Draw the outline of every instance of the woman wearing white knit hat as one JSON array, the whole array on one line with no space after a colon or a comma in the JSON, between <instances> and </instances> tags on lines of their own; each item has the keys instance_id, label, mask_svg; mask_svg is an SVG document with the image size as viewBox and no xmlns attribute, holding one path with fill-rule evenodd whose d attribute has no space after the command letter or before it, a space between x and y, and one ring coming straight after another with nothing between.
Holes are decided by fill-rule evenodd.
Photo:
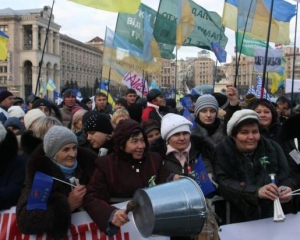
<instances>
[{"instance_id":1,"label":"woman wearing white knit hat","mask_svg":"<svg viewBox=\"0 0 300 240\"><path fill-rule=\"evenodd\" d=\"M261 136L259 124L259 116L255 111L248 109L235 111L227 125L227 132L228 136L224 139L216 146L217 162L215 166L216 179L219 186L218 190L224 198L232 204L230 211L231 223L262 219L263 218L268 218L273 216L273 202L278 196L284 209L292 197L286 195L296 187L293 180L289 178L289 170L286 158L280 146L275 142ZM270 175L275 174L275 179L273 184Z\"/></svg>"}]
</instances>

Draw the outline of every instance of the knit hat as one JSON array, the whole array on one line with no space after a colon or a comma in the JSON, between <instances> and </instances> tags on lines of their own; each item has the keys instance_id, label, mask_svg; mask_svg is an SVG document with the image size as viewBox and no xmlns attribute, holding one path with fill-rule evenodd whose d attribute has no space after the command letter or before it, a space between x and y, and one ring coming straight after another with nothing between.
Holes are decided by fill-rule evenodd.
<instances>
[{"instance_id":1,"label":"knit hat","mask_svg":"<svg viewBox=\"0 0 300 240\"><path fill-rule=\"evenodd\" d=\"M85 116L84 127L84 131L85 133L91 131L101 132L107 134L112 134L113 130L113 128L109 118L107 114L96 112L98 111L92 111L88 113L88 116Z\"/></svg>"},{"instance_id":2,"label":"knit hat","mask_svg":"<svg viewBox=\"0 0 300 240\"><path fill-rule=\"evenodd\" d=\"M38 108L41 106L44 106L48 108L50 112L51 110L51 106L49 101L45 99L38 99L34 101L32 107L33 109Z\"/></svg>"},{"instance_id":3,"label":"knit hat","mask_svg":"<svg viewBox=\"0 0 300 240\"><path fill-rule=\"evenodd\" d=\"M24 102L24 100L20 97L14 97L14 105L23 104Z\"/></svg>"},{"instance_id":4,"label":"knit hat","mask_svg":"<svg viewBox=\"0 0 300 240\"><path fill-rule=\"evenodd\" d=\"M53 159L58 151L66 145L72 143L78 144L76 135L69 129L67 127L61 126L52 126L45 135L43 141L43 146L45 153L45 155L51 159Z\"/></svg>"},{"instance_id":5,"label":"knit hat","mask_svg":"<svg viewBox=\"0 0 300 240\"><path fill-rule=\"evenodd\" d=\"M0 124L0 144L3 142L6 137L7 131L3 125L1 121Z\"/></svg>"},{"instance_id":6,"label":"knit hat","mask_svg":"<svg viewBox=\"0 0 300 240\"><path fill-rule=\"evenodd\" d=\"M152 102L155 98L159 96L163 96L162 92L160 90L156 89L152 89L148 92L147 96L147 100L148 102Z\"/></svg>"},{"instance_id":7,"label":"knit hat","mask_svg":"<svg viewBox=\"0 0 300 240\"><path fill-rule=\"evenodd\" d=\"M67 90L63 92L63 99L67 97L73 96L75 99L76 95L75 92L71 89L67 89Z\"/></svg>"},{"instance_id":8,"label":"knit hat","mask_svg":"<svg viewBox=\"0 0 300 240\"><path fill-rule=\"evenodd\" d=\"M34 109L33 109L27 112L24 117L24 124L26 129L29 129L32 124L38 119L42 117L43 117L47 116L38 108Z\"/></svg>"},{"instance_id":9,"label":"knit hat","mask_svg":"<svg viewBox=\"0 0 300 240\"><path fill-rule=\"evenodd\" d=\"M12 106L8 109L9 117L15 117L20 118L25 116L25 113L23 109L19 106Z\"/></svg>"},{"instance_id":10,"label":"knit hat","mask_svg":"<svg viewBox=\"0 0 300 240\"><path fill-rule=\"evenodd\" d=\"M84 108L80 107L82 106L77 105L73 106L71 113L72 116L74 116L74 114L79 110Z\"/></svg>"},{"instance_id":11,"label":"knit hat","mask_svg":"<svg viewBox=\"0 0 300 240\"><path fill-rule=\"evenodd\" d=\"M212 93L212 97L213 95L216 99L218 103L219 108L224 109L222 110L226 109L229 104L230 101L229 100L227 96L221 93L215 92L217 93Z\"/></svg>"},{"instance_id":12,"label":"knit hat","mask_svg":"<svg viewBox=\"0 0 300 240\"><path fill-rule=\"evenodd\" d=\"M22 127L21 124L21 120L20 122L19 118L15 117L11 117L9 118L5 121L4 127L6 127L4 128L11 127L9 126L19 129L20 131Z\"/></svg>"},{"instance_id":13,"label":"knit hat","mask_svg":"<svg viewBox=\"0 0 300 240\"><path fill-rule=\"evenodd\" d=\"M40 99L39 97L32 94L30 95L26 98L26 104L29 105L29 103L32 103L37 100Z\"/></svg>"},{"instance_id":14,"label":"knit hat","mask_svg":"<svg viewBox=\"0 0 300 240\"><path fill-rule=\"evenodd\" d=\"M207 94L200 96L197 100L195 106L195 113L194 111L195 117L198 117L200 111L205 108L212 108L218 111L219 106L217 101L215 97L209 94Z\"/></svg>"},{"instance_id":15,"label":"knit hat","mask_svg":"<svg viewBox=\"0 0 300 240\"><path fill-rule=\"evenodd\" d=\"M183 116L171 113L167 113L162 119L161 128L161 135L164 140L167 140L173 135L180 132L187 132L191 133L191 128L193 124Z\"/></svg>"},{"instance_id":16,"label":"knit hat","mask_svg":"<svg viewBox=\"0 0 300 240\"><path fill-rule=\"evenodd\" d=\"M232 116L231 118L227 124L227 135L230 136L232 135L232 131L234 127L238 125L241 121L248 119L254 119L258 121L259 123L259 116L255 111L248 109L244 109L242 110L236 111Z\"/></svg>"},{"instance_id":17,"label":"knit hat","mask_svg":"<svg viewBox=\"0 0 300 240\"><path fill-rule=\"evenodd\" d=\"M160 133L160 126L158 122L152 119L147 119L149 120L145 120L141 122L141 125L146 135L153 130L157 129Z\"/></svg>"},{"instance_id":18,"label":"knit hat","mask_svg":"<svg viewBox=\"0 0 300 240\"><path fill-rule=\"evenodd\" d=\"M81 102L81 103L86 104L89 102L93 102L92 101L89 97L86 97L82 99Z\"/></svg>"},{"instance_id":19,"label":"knit hat","mask_svg":"<svg viewBox=\"0 0 300 240\"><path fill-rule=\"evenodd\" d=\"M2 90L0 93L0 103L6 99L7 98L11 96L12 96L14 95L10 92L6 90Z\"/></svg>"}]
</instances>

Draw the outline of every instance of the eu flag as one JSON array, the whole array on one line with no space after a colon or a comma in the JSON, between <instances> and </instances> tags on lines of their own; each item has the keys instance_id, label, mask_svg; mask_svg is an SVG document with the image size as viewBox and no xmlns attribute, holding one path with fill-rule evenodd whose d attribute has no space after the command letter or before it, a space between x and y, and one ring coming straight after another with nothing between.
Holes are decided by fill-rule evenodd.
<instances>
[{"instance_id":1,"label":"eu flag","mask_svg":"<svg viewBox=\"0 0 300 240\"><path fill-rule=\"evenodd\" d=\"M211 42L211 45L214 52L217 58L220 63L225 62L226 62L227 54L227 52L219 45L217 43Z\"/></svg>"},{"instance_id":2,"label":"eu flag","mask_svg":"<svg viewBox=\"0 0 300 240\"><path fill-rule=\"evenodd\" d=\"M189 109L189 108L193 108L194 106L192 101L190 97L188 96L186 96L180 99L180 100L182 104L183 107Z\"/></svg>"},{"instance_id":3,"label":"eu flag","mask_svg":"<svg viewBox=\"0 0 300 240\"><path fill-rule=\"evenodd\" d=\"M192 122L193 126L192 125L192 130L196 128L197 126L194 118L190 112L189 113L188 109L184 108L183 117L184 117L191 122Z\"/></svg>"},{"instance_id":4,"label":"eu flag","mask_svg":"<svg viewBox=\"0 0 300 240\"><path fill-rule=\"evenodd\" d=\"M215 188L210 179L207 173L203 163L201 155L200 155L194 167L195 179L195 180L199 185L200 186L203 193L206 196L211 193L215 191Z\"/></svg>"},{"instance_id":5,"label":"eu flag","mask_svg":"<svg viewBox=\"0 0 300 240\"><path fill-rule=\"evenodd\" d=\"M53 183L53 179L52 177L37 171L35 174L32 187L31 190L27 203L27 210L33 210L38 209L43 210L47 210L47 202L51 192Z\"/></svg>"}]
</instances>

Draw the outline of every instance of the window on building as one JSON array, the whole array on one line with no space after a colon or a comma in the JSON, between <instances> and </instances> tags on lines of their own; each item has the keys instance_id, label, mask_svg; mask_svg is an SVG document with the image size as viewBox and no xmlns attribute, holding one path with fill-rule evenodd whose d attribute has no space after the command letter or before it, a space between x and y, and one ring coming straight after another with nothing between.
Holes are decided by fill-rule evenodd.
<instances>
[{"instance_id":1,"label":"window on building","mask_svg":"<svg viewBox=\"0 0 300 240\"><path fill-rule=\"evenodd\" d=\"M6 33L8 33L8 25L0 25L0 30Z\"/></svg>"}]
</instances>

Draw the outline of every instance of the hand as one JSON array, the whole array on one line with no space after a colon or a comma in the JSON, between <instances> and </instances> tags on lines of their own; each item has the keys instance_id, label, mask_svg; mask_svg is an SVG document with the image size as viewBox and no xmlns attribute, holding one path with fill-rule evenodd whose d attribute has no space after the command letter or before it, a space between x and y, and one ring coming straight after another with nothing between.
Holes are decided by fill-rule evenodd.
<instances>
[{"instance_id":1,"label":"hand","mask_svg":"<svg viewBox=\"0 0 300 240\"><path fill-rule=\"evenodd\" d=\"M279 199L281 203L289 202L292 198L292 196L290 195L286 195L291 192L292 192L292 189L289 187L284 186L280 186L279 189Z\"/></svg>"},{"instance_id":2,"label":"hand","mask_svg":"<svg viewBox=\"0 0 300 240\"><path fill-rule=\"evenodd\" d=\"M259 189L258 193L258 197L264 199L269 199L273 201L275 201L278 196L279 190L277 186L275 184L271 183L266 185L265 185Z\"/></svg>"},{"instance_id":3,"label":"hand","mask_svg":"<svg viewBox=\"0 0 300 240\"><path fill-rule=\"evenodd\" d=\"M76 209L82 205L83 201L83 196L85 195L86 191L86 187L83 185L77 185L69 194L68 199L71 209L72 212Z\"/></svg>"},{"instance_id":4,"label":"hand","mask_svg":"<svg viewBox=\"0 0 300 240\"><path fill-rule=\"evenodd\" d=\"M231 85L227 85L226 88L226 95L228 98L230 102L231 107L232 106L236 106L237 105L239 101L238 96L238 91L235 87Z\"/></svg>"},{"instance_id":5,"label":"hand","mask_svg":"<svg viewBox=\"0 0 300 240\"><path fill-rule=\"evenodd\" d=\"M130 221L127 215L124 210L117 210L114 214L113 218L111 222L114 225L118 227L120 227L126 223Z\"/></svg>"},{"instance_id":6,"label":"hand","mask_svg":"<svg viewBox=\"0 0 300 240\"><path fill-rule=\"evenodd\" d=\"M182 177L181 175L177 174L176 173L173 177L173 181L178 180Z\"/></svg>"}]
</instances>

